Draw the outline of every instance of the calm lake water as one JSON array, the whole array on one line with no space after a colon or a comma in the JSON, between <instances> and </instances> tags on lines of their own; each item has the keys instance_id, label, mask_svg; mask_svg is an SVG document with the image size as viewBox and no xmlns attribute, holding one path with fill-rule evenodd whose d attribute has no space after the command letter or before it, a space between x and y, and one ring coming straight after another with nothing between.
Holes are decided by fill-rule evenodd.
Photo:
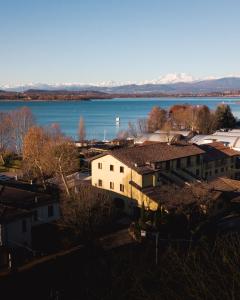
<instances>
[{"instance_id":1,"label":"calm lake water","mask_svg":"<svg viewBox=\"0 0 240 300\"><path fill-rule=\"evenodd\" d=\"M80 115L84 118L86 127L87 137L92 140L93 138L102 140L104 137L104 130L106 139L114 138L120 130L127 128L129 121L134 122L140 118L145 118L152 108L154 106L159 106L163 108L168 108L175 104L181 104L208 105L212 110L220 103L224 102L229 104L235 116L240 117L240 104L235 103L236 99L218 98L168 98L166 99L162 98L148 99L144 98L136 99L127 98L123 99L100 100L84 101L56 101L52 102L30 101L31 102L0 101L0 111L8 111L18 107L27 106L30 108L36 117L38 124L43 125L48 125L52 123L59 123L64 133L73 137L76 137L79 119ZM116 126L116 117L120 116L120 124Z\"/></svg>"}]
</instances>

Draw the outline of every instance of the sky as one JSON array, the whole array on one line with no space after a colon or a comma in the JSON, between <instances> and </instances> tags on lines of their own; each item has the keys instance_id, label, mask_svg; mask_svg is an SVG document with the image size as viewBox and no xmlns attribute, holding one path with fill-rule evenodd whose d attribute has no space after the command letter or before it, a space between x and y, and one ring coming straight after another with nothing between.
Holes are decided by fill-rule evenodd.
<instances>
[{"instance_id":1,"label":"sky","mask_svg":"<svg viewBox=\"0 0 240 300\"><path fill-rule=\"evenodd\" d=\"M0 84L12 84L34 82L53 83L60 82L82 82L87 83L112 80L117 81L138 81L157 78L163 74L185 72L196 77L219 76L240 73L240 20L239 16L240 6L240 0L90 0L0 0Z\"/></svg>"}]
</instances>

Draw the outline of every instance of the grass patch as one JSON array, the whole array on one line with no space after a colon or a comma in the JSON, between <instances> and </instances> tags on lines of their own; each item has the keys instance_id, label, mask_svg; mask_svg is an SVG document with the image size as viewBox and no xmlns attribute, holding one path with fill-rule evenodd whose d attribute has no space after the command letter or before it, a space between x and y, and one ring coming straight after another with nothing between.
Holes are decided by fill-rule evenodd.
<instances>
[{"instance_id":1,"label":"grass patch","mask_svg":"<svg viewBox=\"0 0 240 300\"><path fill-rule=\"evenodd\" d=\"M12 160L7 160L4 165L0 165L0 172L16 172L21 169L22 165L22 160L18 159L10 159Z\"/></svg>"}]
</instances>

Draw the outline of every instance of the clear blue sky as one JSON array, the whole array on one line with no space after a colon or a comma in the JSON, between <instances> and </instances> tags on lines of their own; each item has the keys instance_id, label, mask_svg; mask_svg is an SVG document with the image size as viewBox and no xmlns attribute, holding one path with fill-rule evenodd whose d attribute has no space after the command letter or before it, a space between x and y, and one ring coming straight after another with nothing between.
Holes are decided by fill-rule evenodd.
<instances>
[{"instance_id":1,"label":"clear blue sky","mask_svg":"<svg viewBox=\"0 0 240 300\"><path fill-rule=\"evenodd\" d=\"M221 75L236 73L240 73L240 0L234 0L65 0L0 0L0 84L23 82L91 82L109 80L119 81L153 79L163 74L177 72L185 72L197 76Z\"/></svg>"}]
</instances>

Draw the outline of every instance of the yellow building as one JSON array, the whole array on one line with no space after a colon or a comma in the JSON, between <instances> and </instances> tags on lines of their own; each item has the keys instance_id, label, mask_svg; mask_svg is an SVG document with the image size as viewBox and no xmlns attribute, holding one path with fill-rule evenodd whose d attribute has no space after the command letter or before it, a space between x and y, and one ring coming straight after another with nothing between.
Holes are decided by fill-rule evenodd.
<instances>
[{"instance_id":1,"label":"yellow building","mask_svg":"<svg viewBox=\"0 0 240 300\"><path fill-rule=\"evenodd\" d=\"M120 149L105 153L92 159L92 185L111 192L114 199L124 210L132 213L138 207L144 203L145 207L152 210L157 208L159 201L162 202L161 188L163 185L171 183L180 186L187 185L205 180L211 180L218 177L239 178L239 152L225 146L220 142L213 143L199 146L191 144L186 144L180 143L176 144L162 143L148 143L138 146Z\"/></svg>"},{"instance_id":2,"label":"yellow building","mask_svg":"<svg viewBox=\"0 0 240 300\"><path fill-rule=\"evenodd\" d=\"M204 153L206 152L195 145L185 144L152 143L139 146L124 148L106 153L92 159L92 185L112 192L113 197L123 206L126 211L132 212L135 208L141 206L143 202L145 207L152 210L156 209L158 205L158 190L164 183L174 183L182 186L189 182L195 182L202 176Z\"/></svg>"},{"instance_id":3,"label":"yellow building","mask_svg":"<svg viewBox=\"0 0 240 300\"><path fill-rule=\"evenodd\" d=\"M202 177L206 180L210 180L219 177L223 176L234 179L240 179L239 158L240 153L233 149L224 145L224 143L218 142L215 142L207 144L199 145L199 146L205 153L203 159L203 166Z\"/></svg>"}]
</instances>

